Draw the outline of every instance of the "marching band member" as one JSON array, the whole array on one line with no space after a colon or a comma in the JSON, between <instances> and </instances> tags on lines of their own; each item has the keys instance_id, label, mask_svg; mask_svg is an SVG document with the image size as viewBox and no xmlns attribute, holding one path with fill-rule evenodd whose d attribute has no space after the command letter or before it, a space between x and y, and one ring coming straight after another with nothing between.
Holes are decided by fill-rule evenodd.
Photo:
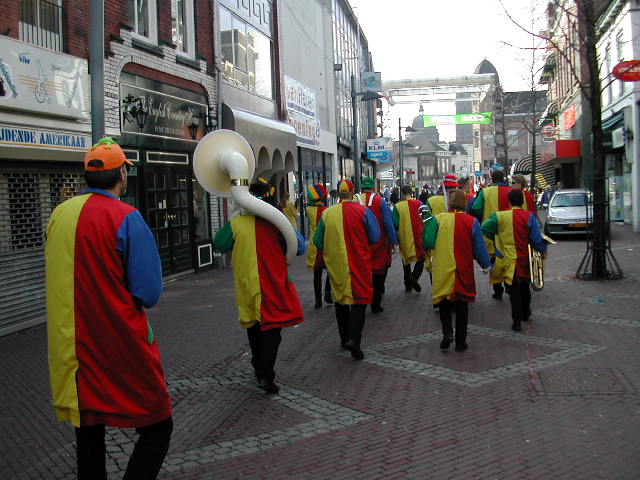
<instances>
[{"instance_id":1,"label":"marching band member","mask_svg":"<svg viewBox=\"0 0 640 480\"><path fill-rule=\"evenodd\" d=\"M437 216L439 214L447 211L447 196L452 192L458 188L458 181L456 176L451 174L446 174L443 183L444 189L442 195L435 195L428 198L427 202L433 216Z\"/></svg>"},{"instance_id":2,"label":"marching band member","mask_svg":"<svg viewBox=\"0 0 640 480\"><path fill-rule=\"evenodd\" d=\"M418 281L423 271L425 260L425 252L422 247L423 224L419 215L418 210L421 205L420 201L412 198L412 188L408 185L404 185L401 190L404 199L395 204L393 211L393 222L398 234L400 251L403 262L405 292L409 292L413 289L417 292L421 292L421 287ZM411 262L415 262L413 272L411 272Z\"/></svg>"},{"instance_id":3,"label":"marching band member","mask_svg":"<svg viewBox=\"0 0 640 480\"><path fill-rule=\"evenodd\" d=\"M469 212L481 222L486 221L494 212L501 211L511 210L511 205L508 198L509 193L511 190L509 186L504 183L504 173L500 170L495 170L491 172L492 185L484 188L480 191ZM491 297L497 300L501 300L505 289L501 283L495 283L493 286L494 293ZM493 263L495 260L495 248L493 242L486 240L487 248Z\"/></svg>"},{"instance_id":4,"label":"marching band member","mask_svg":"<svg viewBox=\"0 0 640 480\"><path fill-rule=\"evenodd\" d=\"M466 341L468 320L468 303L475 301L476 291L473 262L474 258L483 269L483 273L487 273L490 266L489 257L478 220L465 212L467 203L465 192L456 189L449 197L449 211L438 215L427 222L424 235L424 248L433 249L432 270L433 279L432 296L432 303L439 305L440 319L442 324L443 338L439 347L446 350L454 339L452 324L452 313L456 314L455 343L455 351L462 351L468 348Z\"/></svg>"},{"instance_id":5,"label":"marching band member","mask_svg":"<svg viewBox=\"0 0 640 480\"><path fill-rule=\"evenodd\" d=\"M369 244L379 242L380 232L376 218L370 210L354 200L354 187L351 181L344 179L339 182L337 189L341 202L326 209L323 213L313 239L316 247L323 250L324 259L329 273L341 346L349 350L353 359L360 360L364 358L361 346L362 331L364 327L366 306L371 303L373 294L371 266L371 256Z\"/></svg>"},{"instance_id":6,"label":"marching band member","mask_svg":"<svg viewBox=\"0 0 640 480\"><path fill-rule=\"evenodd\" d=\"M392 258L391 255L393 246L399 244L393 223L391 211L387 203L382 196L374 191L374 187L375 183L373 177L365 177L362 184L363 199L366 207L370 209L376 217L381 234L379 241L370 245L371 254L373 289L373 295L371 307L371 313L378 313L384 310L381 305L382 296L385 290L385 282L388 270L391 265Z\"/></svg>"},{"instance_id":7,"label":"marching band member","mask_svg":"<svg viewBox=\"0 0 640 480\"><path fill-rule=\"evenodd\" d=\"M512 316L512 330L521 331L521 321L528 321L531 314L530 305L531 300L528 246L531 242L532 247L541 252L546 252L547 246L541 235L536 217L530 211L521 209L523 201L523 192L519 190L512 190L508 197L513 210L496 212L483 222L481 227L485 237L495 241L496 249L496 259L491 275L491 283L504 282L511 286L510 297Z\"/></svg>"},{"instance_id":8,"label":"marching band member","mask_svg":"<svg viewBox=\"0 0 640 480\"><path fill-rule=\"evenodd\" d=\"M314 281L315 309L322 308L322 272L326 267L323 256L322 250L318 250L313 243L313 238L323 212L327 207L327 191L325 185L317 184L308 187L307 192L307 197L309 204L306 208L306 213L309 226L309 238L307 256L307 268L314 271ZM329 275L327 274L324 291L324 298L326 303L331 304L333 303L331 292Z\"/></svg>"},{"instance_id":9,"label":"marching band member","mask_svg":"<svg viewBox=\"0 0 640 480\"><path fill-rule=\"evenodd\" d=\"M241 326L246 329L252 354L251 360L259 387L263 389L269 394L279 393L279 387L275 382L275 373L274 369L281 338L281 328L295 326L303 321L303 310L295 287L288 277L288 270L284 243L281 232L270 222L260 217L243 213L230 219L216 234L213 247L219 254L232 250L232 260L239 319ZM268 203L273 204L273 189L266 180L259 178L257 182L250 186L250 193ZM303 237L298 233L298 255L304 253L305 246Z\"/></svg>"},{"instance_id":10,"label":"marching band member","mask_svg":"<svg viewBox=\"0 0 640 480\"><path fill-rule=\"evenodd\" d=\"M527 183L526 178L522 175L513 175L511 181L511 186L512 190L519 190L523 191L524 198L524 202L521 208L529 211L535 215L537 215L537 209L536 202L532 193L527 190Z\"/></svg>"}]
</instances>

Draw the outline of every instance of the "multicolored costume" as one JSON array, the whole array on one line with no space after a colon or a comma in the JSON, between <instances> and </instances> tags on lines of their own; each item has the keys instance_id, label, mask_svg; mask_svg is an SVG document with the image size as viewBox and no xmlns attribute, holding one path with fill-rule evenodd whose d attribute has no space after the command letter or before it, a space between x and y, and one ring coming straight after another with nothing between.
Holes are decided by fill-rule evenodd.
<instances>
[{"instance_id":1,"label":"multicolored costume","mask_svg":"<svg viewBox=\"0 0 640 480\"><path fill-rule=\"evenodd\" d=\"M379 241L370 245L373 289L373 294L371 306L372 313L378 313L383 311L381 303L385 288L386 275L392 260L391 254L393 245L398 244L397 235L393 223L391 211L387 203L381 195L372 191L368 191L362 194L362 198L366 207L375 215L381 233ZM372 177L365 177L362 184L362 188L366 190L372 190L376 184Z\"/></svg>"},{"instance_id":2,"label":"multicolored costume","mask_svg":"<svg viewBox=\"0 0 640 480\"><path fill-rule=\"evenodd\" d=\"M348 180L342 180L338 185L338 193L343 196L343 202L325 209L313 239L316 247L324 250L324 258L330 277L333 298L336 309L336 317L342 346L351 350L353 357L359 359L364 358L360 346L362 331L364 326L366 305L371 303L373 294L370 249L369 244L379 242L380 232L377 221L373 213L358 202L347 200L353 193L353 184Z\"/></svg>"},{"instance_id":3,"label":"multicolored costume","mask_svg":"<svg viewBox=\"0 0 640 480\"><path fill-rule=\"evenodd\" d=\"M496 249L496 259L491 275L491 280L493 284L504 282L511 286L510 301L511 299L513 326L514 330L520 330L520 321L527 320L530 314L530 302L531 296L529 288L530 280L528 245L531 244L537 250L542 252L546 251L546 244L542 238L536 217L530 212L514 206L512 210L493 213L482 225L482 231L487 238L495 241Z\"/></svg>"},{"instance_id":4,"label":"multicolored costume","mask_svg":"<svg viewBox=\"0 0 640 480\"><path fill-rule=\"evenodd\" d=\"M533 195L530 191L526 190L523 190L524 198L524 202L522 206L522 209L527 210L536 215L537 213L536 203Z\"/></svg>"},{"instance_id":5,"label":"multicolored costume","mask_svg":"<svg viewBox=\"0 0 640 480\"><path fill-rule=\"evenodd\" d=\"M466 342L468 318L468 303L475 301L476 291L473 262L474 258L484 268L489 268L490 262L478 220L461 211L442 213L429 221L425 229L424 242L425 248L433 249L432 268L432 303L439 306L444 338L440 348L448 348L453 336L452 313L456 314L455 342L457 351L466 349Z\"/></svg>"},{"instance_id":6,"label":"multicolored costume","mask_svg":"<svg viewBox=\"0 0 640 480\"><path fill-rule=\"evenodd\" d=\"M421 201L414 199L405 199L395 204L393 212L393 222L395 227L398 232L399 243L399 247L403 262L404 278L405 291L409 292L413 287L417 292L421 290L418 280L422 273L424 267L425 257L425 252L422 246L423 224L419 216L418 210L421 205ZM411 272L411 262L415 262L413 272Z\"/></svg>"},{"instance_id":7,"label":"multicolored costume","mask_svg":"<svg viewBox=\"0 0 640 480\"><path fill-rule=\"evenodd\" d=\"M314 282L315 308L320 308L322 305L322 270L326 268L323 256L323 251L317 249L313 242L313 238L323 212L327 208L326 204L327 198L327 191L324 185L316 184L307 188L307 197L309 204L306 208L306 212L309 225L309 238L306 264L307 268L314 271ZM329 277L327 274L324 291L324 299L329 304L333 303Z\"/></svg>"}]
</instances>

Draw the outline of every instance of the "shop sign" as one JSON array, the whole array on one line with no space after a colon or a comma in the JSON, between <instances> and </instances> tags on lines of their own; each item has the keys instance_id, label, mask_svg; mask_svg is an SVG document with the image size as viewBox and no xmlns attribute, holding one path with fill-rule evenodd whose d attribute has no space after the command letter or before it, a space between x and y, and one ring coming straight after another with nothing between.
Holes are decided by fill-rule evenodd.
<instances>
[{"instance_id":1,"label":"shop sign","mask_svg":"<svg viewBox=\"0 0 640 480\"><path fill-rule=\"evenodd\" d=\"M569 130L575 125L576 121L576 106L574 105L570 105L564 112L564 129L568 131Z\"/></svg>"},{"instance_id":2,"label":"shop sign","mask_svg":"<svg viewBox=\"0 0 640 480\"><path fill-rule=\"evenodd\" d=\"M91 146L91 138L87 135L77 135L36 129L7 127L0 127L0 144L21 147L29 147L76 151L81 151L88 150Z\"/></svg>"},{"instance_id":3,"label":"shop sign","mask_svg":"<svg viewBox=\"0 0 640 480\"><path fill-rule=\"evenodd\" d=\"M138 135L193 141L198 141L205 133L204 123L207 116L207 105L205 104L127 84L121 82L121 98L125 98L129 94L141 99L144 107L148 113L148 117L141 131L135 120L122 117L122 132ZM188 126L194 123L199 125L196 138L192 139Z\"/></svg>"},{"instance_id":4,"label":"shop sign","mask_svg":"<svg viewBox=\"0 0 640 480\"><path fill-rule=\"evenodd\" d=\"M381 72L361 72L360 76L361 86L363 92L378 92L382 91L382 87Z\"/></svg>"},{"instance_id":5,"label":"shop sign","mask_svg":"<svg viewBox=\"0 0 640 480\"><path fill-rule=\"evenodd\" d=\"M614 67L612 71L613 76L619 80L632 82L636 81L640 81L640 60L630 60L621 62Z\"/></svg>"},{"instance_id":6,"label":"shop sign","mask_svg":"<svg viewBox=\"0 0 640 480\"><path fill-rule=\"evenodd\" d=\"M612 144L612 148L617 148L624 147L625 145L624 131L624 127L620 127L616 129L615 129L611 132Z\"/></svg>"},{"instance_id":7,"label":"shop sign","mask_svg":"<svg viewBox=\"0 0 640 480\"><path fill-rule=\"evenodd\" d=\"M367 146L367 158L382 163L386 163L392 160L391 152L393 139L390 137L383 137L379 138L366 140Z\"/></svg>"},{"instance_id":8,"label":"shop sign","mask_svg":"<svg viewBox=\"0 0 640 480\"><path fill-rule=\"evenodd\" d=\"M241 18L259 30L270 38L272 37L272 0L219 0L220 4L225 6Z\"/></svg>"},{"instance_id":9,"label":"shop sign","mask_svg":"<svg viewBox=\"0 0 640 480\"><path fill-rule=\"evenodd\" d=\"M493 112L481 112L477 113L462 114L448 115L423 115L423 126L428 127L440 125L470 125L474 124L489 125L493 123Z\"/></svg>"},{"instance_id":10,"label":"shop sign","mask_svg":"<svg viewBox=\"0 0 640 480\"><path fill-rule=\"evenodd\" d=\"M292 78L284 75L285 91L285 99L288 117L288 123L295 129L298 142L308 145L316 147L320 145L320 122L317 116L315 91Z\"/></svg>"},{"instance_id":11,"label":"shop sign","mask_svg":"<svg viewBox=\"0 0 640 480\"><path fill-rule=\"evenodd\" d=\"M90 85L86 60L48 50L4 36L0 36L0 79L3 85L4 95L0 95L0 107L19 109L25 111L76 118L89 118L89 103Z\"/></svg>"}]
</instances>

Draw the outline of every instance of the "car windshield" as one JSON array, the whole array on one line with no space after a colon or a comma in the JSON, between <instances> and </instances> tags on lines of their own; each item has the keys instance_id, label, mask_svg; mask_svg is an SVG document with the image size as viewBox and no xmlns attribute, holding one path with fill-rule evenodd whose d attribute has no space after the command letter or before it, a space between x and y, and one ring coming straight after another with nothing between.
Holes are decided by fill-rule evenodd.
<instances>
[{"instance_id":1,"label":"car windshield","mask_svg":"<svg viewBox=\"0 0 640 480\"><path fill-rule=\"evenodd\" d=\"M582 193L568 193L566 194L559 194L555 195L551 204L552 207L567 207L586 206L587 202L587 198L586 194Z\"/></svg>"}]
</instances>

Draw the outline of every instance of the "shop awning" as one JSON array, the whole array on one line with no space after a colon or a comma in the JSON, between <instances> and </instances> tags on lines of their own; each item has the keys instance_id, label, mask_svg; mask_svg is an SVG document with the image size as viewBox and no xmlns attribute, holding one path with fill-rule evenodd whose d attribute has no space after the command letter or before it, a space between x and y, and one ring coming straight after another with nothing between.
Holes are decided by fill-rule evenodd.
<instances>
[{"instance_id":1,"label":"shop awning","mask_svg":"<svg viewBox=\"0 0 640 480\"><path fill-rule=\"evenodd\" d=\"M543 164L541 161L542 154L537 151L536 158L536 177L537 185L543 188L547 185L555 183L555 170L553 164L549 163ZM511 168L511 174L532 175L532 155L527 155L516 161Z\"/></svg>"},{"instance_id":2,"label":"shop awning","mask_svg":"<svg viewBox=\"0 0 640 480\"><path fill-rule=\"evenodd\" d=\"M235 131L243 136L251 146L256 158L256 174L270 175L277 172L295 171L295 159L297 155L297 136L293 127L287 123L255 114L250 112L235 108L223 103L222 114L222 124L223 128Z\"/></svg>"}]
</instances>

